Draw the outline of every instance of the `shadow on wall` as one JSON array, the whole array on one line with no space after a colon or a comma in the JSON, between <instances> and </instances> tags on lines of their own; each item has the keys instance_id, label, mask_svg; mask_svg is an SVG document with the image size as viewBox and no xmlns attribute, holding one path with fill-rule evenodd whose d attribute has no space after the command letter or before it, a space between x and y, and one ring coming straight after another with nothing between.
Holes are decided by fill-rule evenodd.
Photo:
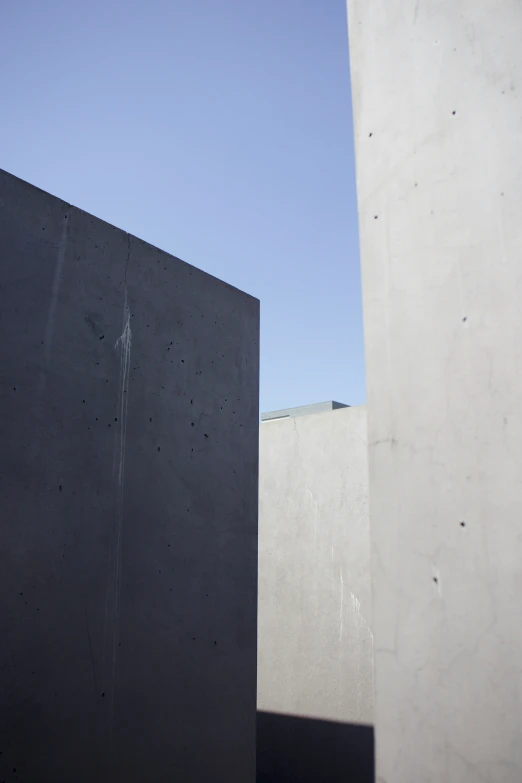
<instances>
[{"instance_id":1,"label":"shadow on wall","mask_svg":"<svg viewBox=\"0 0 522 783\"><path fill-rule=\"evenodd\" d=\"M257 712L257 783L374 783L374 727L290 716L265 712Z\"/></svg>"}]
</instances>

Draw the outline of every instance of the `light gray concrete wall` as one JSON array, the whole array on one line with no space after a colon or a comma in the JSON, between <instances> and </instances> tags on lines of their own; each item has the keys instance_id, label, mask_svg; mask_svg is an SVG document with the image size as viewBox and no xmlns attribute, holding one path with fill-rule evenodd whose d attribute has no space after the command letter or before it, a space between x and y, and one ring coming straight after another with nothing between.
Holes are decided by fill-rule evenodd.
<instances>
[{"instance_id":1,"label":"light gray concrete wall","mask_svg":"<svg viewBox=\"0 0 522 783\"><path fill-rule=\"evenodd\" d=\"M370 629L369 535L368 531L366 411L362 406L262 423L260 429L258 680L258 709L267 712L355 723L372 723L372 637Z\"/></svg>"},{"instance_id":2,"label":"light gray concrete wall","mask_svg":"<svg viewBox=\"0 0 522 783\"><path fill-rule=\"evenodd\" d=\"M254 782L255 776L258 420L258 300L7 174L0 171L0 640L0 779L50 783L134 781Z\"/></svg>"},{"instance_id":3,"label":"light gray concrete wall","mask_svg":"<svg viewBox=\"0 0 522 783\"><path fill-rule=\"evenodd\" d=\"M522 154L522 6L518 0L349 0L350 54L353 92L365 326L369 431L370 508L375 650L377 774L379 782L518 783L522 780L522 472Z\"/></svg>"}]
</instances>

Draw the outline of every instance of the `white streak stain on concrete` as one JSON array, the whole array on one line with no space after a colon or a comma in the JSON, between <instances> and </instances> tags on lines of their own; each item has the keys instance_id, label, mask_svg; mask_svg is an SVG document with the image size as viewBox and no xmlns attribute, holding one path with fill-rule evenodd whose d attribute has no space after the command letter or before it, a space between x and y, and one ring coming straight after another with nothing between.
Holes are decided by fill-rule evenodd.
<instances>
[{"instance_id":1,"label":"white streak stain on concrete","mask_svg":"<svg viewBox=\"0 0 522 783\"><path fill-rule=\"evenodd\" d=\"M56 312L59 293L61 285L67 245L69 220L64 215L61 237L59 242L54 274L52 289L44 340L44 368L40 375L39 386L40 393L42 393L45 387L47 373L49 365L55 325Z\"/></svg>"},{"instance_id":2,"label":"white streak stain on concrete","mask_svg":"<svg viewBox=\"0 0 522 783\"><path fill-rule=\"evenodd\" d=\"M111 738L114 718L114 703L117 648L119 625L120 560L121 556L121 544L123 513L124 481L125 467L127 422L131 348L132 342L131 315L128 303L127 287L125 286L123 321L123 330L114 347L120 350L120 369L119 382L118 417L119 429L117 435L115 467L115 476L117 484L117 526L113 591L113 599L114 605L111 693Z\"/></svg>"},{"instance_id":3,"label":"white streak stain on concrete","mask_svg":"<svg viewBox=\"0 0 522 783\"><path fill-rule=\"evenodd\" d=\"M367 622L362 615L360 601L354 593L350 590L350 607L351 611L350 624L353 631L353 643L357 660L357 718L361 717L361 655L365 660L366 654L366 650L364 645L362 645L362 637L364 633L370 638L373 649L373 634Z\"/></svg>"},{"instance_id":4,"label":"white streak stain on concrete","mask_svg":"<svg viewBox=\"0 0 522 783\"><path fill-rule=\"evenodd\" d=\"M363 629L367 633L371 640L373 645L373 634L367 622L364 618L361 613L361 605L359 599L350 590L351 603L352 607L352 611L356 620L358 627Z\"/></svg>"},{"instance_id":5,"label":"white streak stain on concrete","mask_svg":"<svg viewBox=\"0 0 522 783\"><path fill-rule=\"evenodd\" d=\"M354 634L355 651L357 659L357 676L356 680L357 686L357 718L359 718L361 713L360 705L361 701L360 686L360 660L361 656L360 641L360 633L362 617L360 611L360 602L353 592L350 591L351 607L351 622Z\"/></svg>"},{"instance_id":6,"label":"white streak stain on concrete","mask_svg":"<svg viewBox=\"0 0 522 783\"><path fill-rule=\"evenodd\" d=\"M122 494L124 479L125 455L128 399L128 387L130 372L130 360L132 339L131 322L130 320L131 316L128 304L127 289L125 289L124 311L123 318L123 329L122 333L115 344L115 349L120 348L120 369L118 409L119 415L119 425L117 457L117 477L118 485Z\"/></svg>"}]
</instances>

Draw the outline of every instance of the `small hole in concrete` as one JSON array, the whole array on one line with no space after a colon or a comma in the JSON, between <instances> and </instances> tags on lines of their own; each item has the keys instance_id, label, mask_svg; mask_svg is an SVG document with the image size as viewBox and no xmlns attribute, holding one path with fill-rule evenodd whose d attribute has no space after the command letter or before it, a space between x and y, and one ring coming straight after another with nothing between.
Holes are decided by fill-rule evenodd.
<instances>
[{"instance_id":1,"label":"small hole in concrete","mask_svg":"<svg viewBox=\"0 0 522 783\"><path fill-rule=\"evenodd\" d=\"M104 338L104 335L101 335L99 339L101 342Z\"/></svg>"},{"instance_id":2,"label":"small hole in concrete","mask_svg":"<svg viewBox=\"0 0 522 783\"><path fill-rule=\"evenodd\" d=\"M375 215L374 218L375 220L378 219L378 215Z\"/></svg>"},{"instance_id":3,"label":"small hole in concrete","mask_svg":"<svg viewBox=\"0 0 522 783\"><path fill-rule=\"evenodd\" d=\"M467 316L464 316L462 319L463 322L466 322L467 320Z\"/></svg>"},{"instance_id":4,"label":"small hole in concrete","mask_svg":"<svg viewBox=\"0 0 522 783\"><path fill-rule=\"evenodd\" d=\"M465 521L461 521L460 524L461 527L465 527L466 525Z\"/></svg>"},{"instance_id":5,"label":"small hole in concrete","mask_svg":"<svg viewBox=\"0 0 522 783\"><path fill-rule=\"evenodd\" d=\"M456 111L454 111L456 110L452 111L452 115L455 116L456 115Z\"/></svg>"},{"instance_id":6,"label":"small hole in concrete","mask_svg":"<svg viewBox=\"0 0 522 783\"><path fill-rule=\"evenodd\" d=\"M433 582L437 584L438 583L438 579L437 577L433 577Z\"/></svg>"}]
</instances>

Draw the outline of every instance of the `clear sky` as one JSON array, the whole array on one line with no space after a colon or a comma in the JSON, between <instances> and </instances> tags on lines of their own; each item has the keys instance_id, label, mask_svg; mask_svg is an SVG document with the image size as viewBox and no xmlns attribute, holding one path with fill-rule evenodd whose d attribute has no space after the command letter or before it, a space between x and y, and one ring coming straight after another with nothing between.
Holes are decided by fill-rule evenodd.
<instances>
[{"instance_id":1,"label":"clear sky","mask_svg":"<svg viewBox=\"0 0 522 783\"><path fill-rule=\"evenodd\" d=\"M361 301L346 14L345 0L45 0L0 0L0 167L254 295L261 300L261 407L263 411L333 399L352 404L365 402Z\"/></svg>"}]
</instances>

